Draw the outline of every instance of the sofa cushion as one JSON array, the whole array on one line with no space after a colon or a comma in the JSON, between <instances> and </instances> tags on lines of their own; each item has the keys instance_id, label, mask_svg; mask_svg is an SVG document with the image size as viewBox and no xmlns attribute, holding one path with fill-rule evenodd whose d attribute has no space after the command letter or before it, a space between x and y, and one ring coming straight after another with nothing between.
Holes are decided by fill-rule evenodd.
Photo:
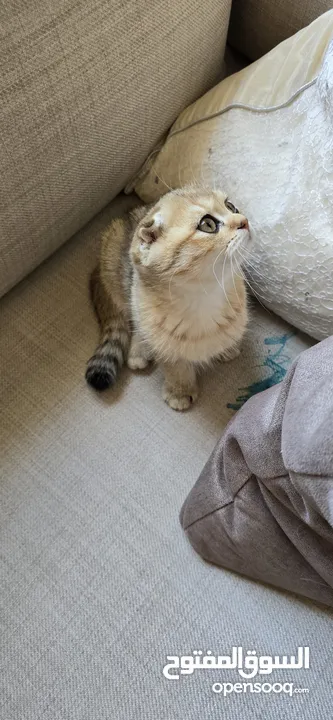
<instances>
[{"instance_id":1,"label":"sofa cushion","mask_svg":"<svg viewBox=\"0 0 333 720\"><path fill-rule=\"evenodd\" d=\"M333 123L333 42L333 11L330 11L252 65L222 82L182 113L174 125L160 153L153 156L135 185L136 190L145 201L155 200L170 187L193 182L204 182L209 186L219 185L250 220L252 246L247 271L251 287L263 303L294 325L318 339L333 335L333 286L331 280L333 273Z\"/></svg>"},{"instance_id":2,"label":"sofa cushion","mask_svg":"<svg viewBox=\"0 0 333 720\"><path fill-rule=\"evenodd\" d=\"M1 45L0 52L0 175L0 296L65 241L115 196L182 109L220 79L229 17L230 0L185 0L179 9L177 2L137 0L60 0L54 3L32 0L28 3L8 0L0 6Z\"/></svg>"}]
</instances>

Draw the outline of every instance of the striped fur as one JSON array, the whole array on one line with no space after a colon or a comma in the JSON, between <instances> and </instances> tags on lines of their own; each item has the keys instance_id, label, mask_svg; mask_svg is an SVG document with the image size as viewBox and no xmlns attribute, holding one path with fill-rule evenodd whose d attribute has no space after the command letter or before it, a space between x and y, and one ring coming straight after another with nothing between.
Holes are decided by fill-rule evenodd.
<instances>
[{"instance_id":1,"label":"striped fur","mask_svg":"<svg viewBox=\"0 0 333 720\"><path fill-rule=\"evenodd\" d=\"M126 361L130 339L130 329L129 322L123 307L117 306L108 294L101 280L100 268L96 268L91 277L91 296L101 327L101 335L100 342L93 355L88 362L86 372L86 380L96 390L101 391L113 386L116 381L119 371Z\"/></svg>"},{"instance_id":2,"label":"striped fur","mask_svg":"<svg viewBox=\"0 0 333 720\"><path fill-rule=\"evenodd\" d=\"M128 355L131 335L130 298L132 279L132 267L129 255L129 248L135 227L140 220L147 212L147 206L135 208L126 219L114 219L102 236L99 266L92 272L90 286L92 300L100 326L100 342L93 355L88 362L86 372L86 380L95 389L101 391L115 384L120 370L126 361Z\"/></svg>"},{"instance_id":3,"label":"striped fur","mask_svg":"<svg viewBox=\"0 0 333 720\"><path fill-rule=\"evenodd\" d=\"M117 332L111 327L106 331L104 340L98 345L94 354L88 362L86 372L86 380L95 390L102 391L114 385L118 376L118 372L125 362L128 346L128 334L123 331L124 335L124 341L118 336Z\"/></svg>"}]
</instances>

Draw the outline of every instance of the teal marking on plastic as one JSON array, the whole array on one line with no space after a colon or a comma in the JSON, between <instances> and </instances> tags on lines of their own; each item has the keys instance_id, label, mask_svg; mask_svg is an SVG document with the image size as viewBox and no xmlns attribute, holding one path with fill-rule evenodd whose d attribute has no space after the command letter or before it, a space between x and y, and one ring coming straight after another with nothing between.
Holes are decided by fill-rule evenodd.
<instances>
[{"instance_id":1,"label":"teal marking on plastic","mask_svg":"<svg viewBox=\"0 0 333 720\"><path fill-rule=\"evenodd\" d=\"M245 402L254 395L271 387L282 381L286 374L290 359L289 355L284 352L288 340L296 334L293 332L279 336L267 337L264 341L265 345L269 346L267 356L262 363L261 367L269 368L271 372L269 376L262 380L255 382L244 388L239 388L239 394L236 399L236 403L227 403L228 408L236 411L240 409ZM280 346L272 353L271 346Z\"/></svg>"}]
</instances>

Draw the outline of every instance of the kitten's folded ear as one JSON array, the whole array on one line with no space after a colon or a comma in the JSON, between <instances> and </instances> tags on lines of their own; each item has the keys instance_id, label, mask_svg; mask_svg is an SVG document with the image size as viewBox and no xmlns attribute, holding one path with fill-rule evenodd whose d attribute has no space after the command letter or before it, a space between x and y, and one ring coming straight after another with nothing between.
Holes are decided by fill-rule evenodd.
<instances>
[{"instance_id":1,"label":"kitten's folded ear","mask_svg":"<svg viewBox=\"0 0 333 720\"><path fill-rule=\"evenodd\" d=\"M154 242L161 236L163 229L162 217L160 213L156 213L153 217L144 221L139 229L138 234L141 240L146 243L150 244Z\"/></svg>"}]
</instances>

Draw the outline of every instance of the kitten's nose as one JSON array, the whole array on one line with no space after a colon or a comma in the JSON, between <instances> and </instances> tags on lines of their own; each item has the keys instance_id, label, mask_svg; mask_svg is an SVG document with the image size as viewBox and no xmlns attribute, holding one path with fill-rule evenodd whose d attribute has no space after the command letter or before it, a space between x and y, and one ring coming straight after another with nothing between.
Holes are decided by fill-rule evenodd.
<instances>
[{"instance_id":1,"label":"kitten's nose","mask_svg":"<svg viewBox=\"0 0 333 720\"><path fill-rule=\"evenodd\" d=\"M247 219L245 218L240 222L239 227L239 229L249 229L249 224Z\"/></svg>"}]
</instances>

